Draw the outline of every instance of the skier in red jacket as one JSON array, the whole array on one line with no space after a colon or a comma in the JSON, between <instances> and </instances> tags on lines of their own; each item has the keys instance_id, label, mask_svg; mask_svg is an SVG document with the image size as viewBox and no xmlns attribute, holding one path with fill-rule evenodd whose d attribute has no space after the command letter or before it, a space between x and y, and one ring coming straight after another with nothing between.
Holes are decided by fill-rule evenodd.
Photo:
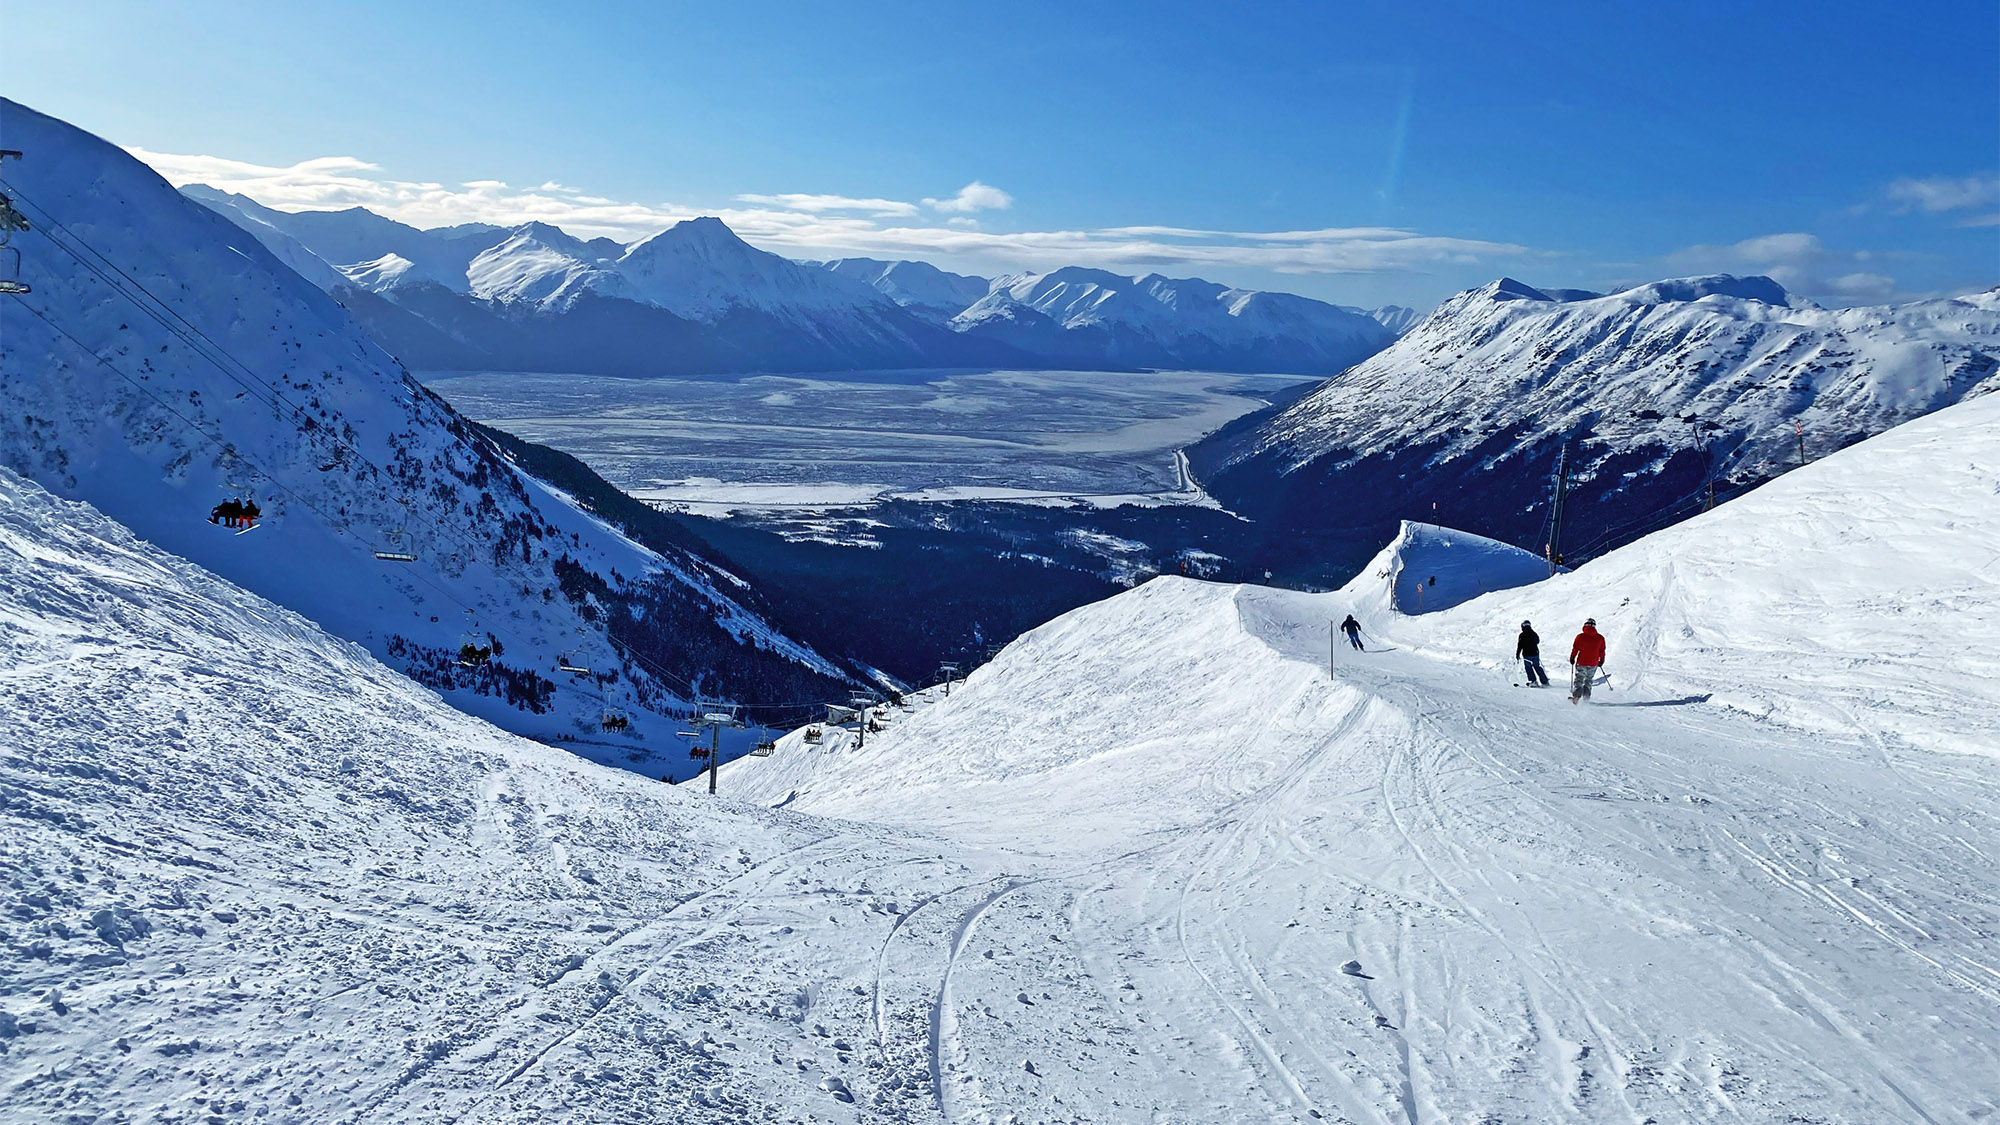
<instances>
[{"instance_id":1,"label":"skier in red jacket","mask_svg":"<svg viewBox=\"0 0 2000 1125\"><path fill-rule=\"evenodd\" d=\"M1594 619L1587 619L1573 642L1570 657L1572 668L1573 686L1570 702L1589 699L1591 686L1605 660L1606 646L1604 638L1597 631Z\"/></svg>"}]
</instances>

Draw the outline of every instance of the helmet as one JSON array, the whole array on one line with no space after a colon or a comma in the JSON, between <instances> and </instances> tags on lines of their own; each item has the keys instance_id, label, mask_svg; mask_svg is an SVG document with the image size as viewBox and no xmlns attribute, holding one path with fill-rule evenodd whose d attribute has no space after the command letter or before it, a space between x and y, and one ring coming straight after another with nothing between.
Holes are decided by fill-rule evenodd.
<instances>
[{"instance_id":1,"label":"helmet","mask_svg":"<svg viewBox=\"0 0 2000 1125\"><path fill-rule=\"evenodd\" d=\"M1594 627L1596 624L1594 618L1590 618L1585 621L1584 625Z\"/></svg>"},{"instance_id":2,"label":"helmet","mask_svg":"<svg viewBox=\"0 0 2000 1125\"><path fill-rule=\"evenodd\" d=\"M1526 629L1531 628L1531 623L1525 619L1521 624L1521 628Z\"/></svg>"}]
</instances>

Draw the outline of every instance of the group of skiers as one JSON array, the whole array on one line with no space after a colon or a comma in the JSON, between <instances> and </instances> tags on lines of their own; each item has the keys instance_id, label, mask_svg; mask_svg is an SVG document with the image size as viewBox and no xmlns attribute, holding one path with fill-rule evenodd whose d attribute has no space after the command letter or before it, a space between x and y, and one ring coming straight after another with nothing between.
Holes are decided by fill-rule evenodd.
<instances>
[{"instance_id":1,"label":"group of skiers","mask_svg":"<svg viewBox=\"0 0 2000 1125\"><path fill-rule=\"evenodd\" d=\"M261 510L254 500L231 498L215 505L212 509L208 522L231 528L248 529L254 527L261 514Z\"/></svg>"},{"instance_id":2,"label":"group of skiers","mask_svg":"<svg viewBox=\"0 0 2000 1125\"><path fill-rule=\"evenodd\" d=\"M1606 657L1606 643L1592 618L1586 620L1573 641L1570 656L1572 691L1569 699L1573 704L1590 698L1592 686L1599 678ZM1540 638L1529 621L1523 620L1517 640L1515 657L1523 662L1527 687L1549 687L1550 680L1539 659ZM1356 650L1365 651L1360 636L1361 626L1351 612L1338 626Z\"/></svg>"},{"instance_id":3,"label":"group of skiers","mask_svg":"<svg viewBox=\"0 0 2000 1125\"><path fill-rule=\"evenodd\" d=\"M1592 686L1598 678L1605 661L1606 643L1593 618L1586 620L1573 641L1570 656L1572 675L1572 689L1570 700L1573 704L1590 698ZM1540 639L1529 621L1524 620L1517 640L1516 657L1523 662L1527 686L1546 687L1551 684L1539 658Z\"/></svg>"}]
</instances>

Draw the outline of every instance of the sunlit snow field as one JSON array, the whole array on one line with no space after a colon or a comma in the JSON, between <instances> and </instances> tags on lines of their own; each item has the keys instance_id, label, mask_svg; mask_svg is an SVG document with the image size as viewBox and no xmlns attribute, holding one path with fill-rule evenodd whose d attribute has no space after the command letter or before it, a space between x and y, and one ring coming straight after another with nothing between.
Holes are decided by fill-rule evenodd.
<instances>
[{"instance_id":1,"label":"sunlit snow field","mask_svg":"<svg viewBox=\"0 0 2000 1125\"><path fill-rule=\"evenodd\" d=\"M1183 493L1176 449L1267 402L1266 396L1303 381L1300 377L1181 372L1151 373L1036 371L951 372L886 372L645 380L544 373L429 374L424 381L470 417L578 456L616 485L642 497L680 502L715 515L733 509L850 506L883 496L1031 498L1049 496L1118 497Z\"/></svg>"}]
</instances>

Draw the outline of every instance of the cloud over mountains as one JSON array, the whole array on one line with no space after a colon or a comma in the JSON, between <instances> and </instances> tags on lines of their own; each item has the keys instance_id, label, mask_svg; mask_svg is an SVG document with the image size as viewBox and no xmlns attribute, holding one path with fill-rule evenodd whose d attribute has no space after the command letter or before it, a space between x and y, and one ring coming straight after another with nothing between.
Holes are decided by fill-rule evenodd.
<instances>
[{"instance_id":1,"label":"cloud over mountains","mask_svg":"<svg viewBox=\"0 0 2000 1125\"><path fill-rule=\"evenodd\" d=\"M1463 264L1524 257L1536 253L1519 244L1427 234L1388 226L1263 232L1143 225L1067 230L987 231L973 215L1008 211L1016 201L1008 192L975 179L949 195L913 201L804 192L739 194L733 208L616 200L552 181L528 188L490 179L448 183L395 178L379 165L351 156L321 157L286 166L271 166L213 156L164 153L134 147L128 149L178 187L198 182L248 196L279 210L336 209L357 206L423 229L479 222L510 227L529 221L554 224L581 236L636 240L690 218L715 214L745 238L774 251L805 259L851 256L948 258L966 267L1003 272L1075 264L1130 272L1244 268L1291 274L1327 274L1422 270L1439 263Z\"/></svg>"}]
</instances>

